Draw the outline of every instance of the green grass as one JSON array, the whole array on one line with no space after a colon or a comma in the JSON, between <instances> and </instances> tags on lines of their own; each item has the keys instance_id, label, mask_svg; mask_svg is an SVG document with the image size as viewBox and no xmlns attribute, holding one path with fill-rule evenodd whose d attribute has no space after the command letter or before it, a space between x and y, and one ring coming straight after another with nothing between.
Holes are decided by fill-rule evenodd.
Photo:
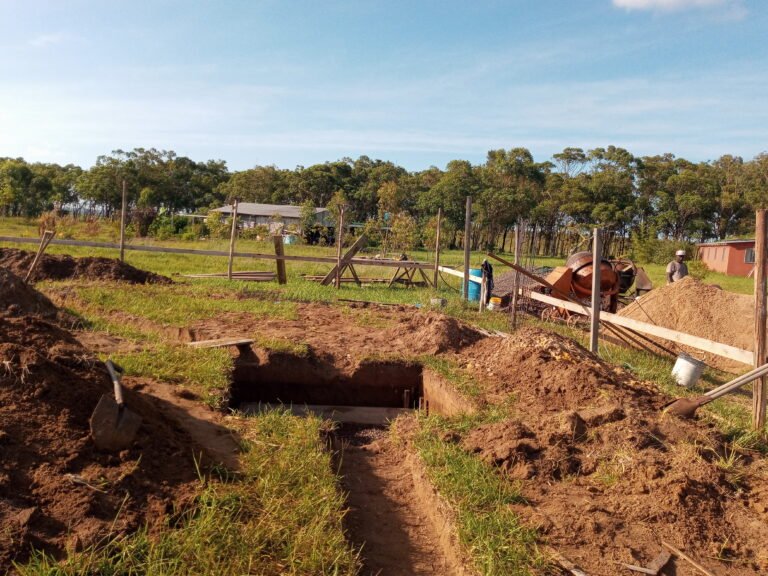
<instances>
[{"instance_id":1,"label":"green grass","mask_svg":"<svg viewBox=\"0 0 768 576\"><path fill-rule=\"evenodd\" d=\"M478 573L490 576L525 575L534 574L536 569L543 566L544 562L536 548L536 532L522 524L510 504L522 501L518 486L503 479L492 467L466 452L456 443L446 442L442 439L446 431L459 432L467 428L471 420L464 418L455 422L434 416L420 418L418 432L414 444L431 482L451 507L454 513L460 544Z\"/></svg>"},{"instance_id":2,"label":"green grass","mask_svg":"<svg viewBox=\"0 0 768 576\"><path fill-rule=\"evenodd\" d=\"M237 287L217 286L213 287L202 284L146 285L131 285L123 283L82 283L74 287L74 291L78 298L86 303L86 308L90 307L101 315L112 313L126 313L158 324L185 327L194 321L212 318L228 312L245 312L257 318L275 318L289 320L296 318L296 304L292 302L254 299L237 299Z\"/></svg>"},{"instance_id":3,"label":"green grass","mask_svg":"<svg viewBox=\"0 0 768 576\"><path fill-rule=\"evenodd\" d=\"M338 490L330 455L321 439L326 423L312 417L298 418L283 411L271 411L241 421L245 452L242 457L243 469L238 477L222 481L206 480L195 505L153 538L144 529L127 536L113 536L102 545L79 553L71 553L61 563L42 553L17 569L21 576L88 576L93 575L186 576L190 574L209 576L238 576L246 574L313 576L322 575L352 576L358 573L360 565L357 553L346 542L343 531L344 499Z\"/></svg>"},{"instance_id":4,"label":"green grass","mask_svg":"<svg viewBox=\"0 0 768 576\"><path fill-rule=\"evenodd\" d=\"M142 351L126 353L113 353L108 356L122 367L127 375L147 377L188 388L203 399L205 403L213 407L221 407L227 396L233 364L228 350L219 348L200 349L156 343Z\"/></svg>"},{"instance_id":5,"label":"green grass","mask_svg":"<svg viewBox=\"0 0 768 576\"><path fill-rule=\"evenodd\" d=\"M296 342L291 340L280 338L263 336L259 334L255 335L256 346L272 352L285 353L304 358L309 357L310 353L310 348L308 344L304 342Z\"/></svg>"},{"instance_id":6,"label":"green grass","mask_svg":"<svg viewBox=\"0 0 768 576\"><path fill-rule=\"evenodd\" d=\"M422 355L414 358L414 360L437 373L444 379L450 383L458 392L467 397L474 400L480 399L482 395L482 389L474 379L472 375L459 366L454 360L444 357L432 355Z\"/></svg>"}]
</instances>

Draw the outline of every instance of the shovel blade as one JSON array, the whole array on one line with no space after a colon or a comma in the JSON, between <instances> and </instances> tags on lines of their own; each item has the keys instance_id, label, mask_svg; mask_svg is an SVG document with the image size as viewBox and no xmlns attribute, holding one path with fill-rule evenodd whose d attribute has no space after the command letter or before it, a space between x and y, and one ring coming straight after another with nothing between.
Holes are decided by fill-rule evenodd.
<instances>
[{"instance_id":1,"label":"shovel blade","mask_svg":"<svg viewBox=\"0 0 768 576\"><path fill-rule=\"evenodd\" d=\"M133 441L142 421L141 417L124 407L121 409L112 395L103 394L90 418L90 432L95 444L99 449L109 451L119 451L128 448Z\"/></svg>"},{"instance_id":2,"label":"shovel blade","mask_svg":"<svg viewBox=\"0 0 768 576\"><path fill-rule=\"evenodd\" d=\"M697 409L701 406L713 400L707 396L700 396L693 398L681 398L673 402L664 409L664 412L683 418L693 418Z\"/></svg>"}]
</instances>

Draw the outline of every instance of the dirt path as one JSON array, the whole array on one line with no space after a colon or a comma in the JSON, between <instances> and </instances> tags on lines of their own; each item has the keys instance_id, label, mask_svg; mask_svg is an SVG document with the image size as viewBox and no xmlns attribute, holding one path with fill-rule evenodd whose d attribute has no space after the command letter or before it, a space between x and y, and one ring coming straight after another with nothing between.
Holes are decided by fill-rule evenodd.
<instances>
[{"instance_id":1,"label":"dirt path","mask_svg":"<svg viewBox=\"0 0 768 576\"><path fill-rule=\"evenodd\" d=\"M343 489L348 493L347 531L355 546L361 546L364 565L362 576L456 575L456 571L443 553L439 538L414 488L414 478L405 461L405 452L392 446L386 439L386 431L379 428L365 428L346 425L340 429L338 436L343 445L341 468Z\"/></svg>"}]
</instances>

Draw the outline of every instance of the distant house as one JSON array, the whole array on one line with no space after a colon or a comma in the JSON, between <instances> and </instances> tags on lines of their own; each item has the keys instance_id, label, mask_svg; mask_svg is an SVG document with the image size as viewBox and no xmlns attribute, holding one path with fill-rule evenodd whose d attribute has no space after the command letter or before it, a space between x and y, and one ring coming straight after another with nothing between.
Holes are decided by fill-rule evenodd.
<instances>
[{"instance_id":1,"label":"distant house","mask_svg":"<svg viewBox=\"0 0 768 576\"><path fill-rule=\"evenodd\" d=\"M727 241L697 244L698 254L699 259L711 270L734 276L749 276L754 269L755 257L755 240L732 240Z\"/></svg>"},{"instance_id":2,"label":"distant house","mask_svg":"<svg viewBox=\"0 0 768 576\"><path fill-rule=\"evenodd\" d=\"M256 225L264 225L270 227L271 232L276 222L282 222L284 228L300 226L302 206L298 206L265 204L242 202L238 204L238 219L246 227L252 227ZM324 208L315 208L315 220L316 224L330 227L334 226L330 212ZM213 210L230 216L232 212L232 206L228 205Z\"/></svg>"}]
</instances>

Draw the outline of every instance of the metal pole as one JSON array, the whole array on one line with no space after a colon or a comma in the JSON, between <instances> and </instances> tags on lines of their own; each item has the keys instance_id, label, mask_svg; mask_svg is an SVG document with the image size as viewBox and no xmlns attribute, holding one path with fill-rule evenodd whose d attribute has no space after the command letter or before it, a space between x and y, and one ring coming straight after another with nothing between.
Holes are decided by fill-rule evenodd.
<instances>
[{"instance_id":1,"label":"metal pole","mask_svg":"<svg viewBox=\"0 0 768 576\"><path fill-rule=\"evenodd\" d=\"M468 302L469 269L470 263L471 222L472 206L472 200L470 196L467 196L466 201L465 223L464 240L464 266L463 289L463 299Z\"/></svg>"},{"instance_id":2,"label":"metal pole","mask_svg":"<svg viewBox=\"0 0 768 576\"><path fill-rule=\"evenodd\" d=\"M120 261L124 263L125 241L125 228L127 196L126 189L126 182L124 178L122 181L122 203L121 212L120 235Z\"/></svg>"},{"instance_id":3,"label":"metal pole","mask_svg":"<svg viewBox=\"0 0 768 576\"><path fill-rule=\"evenodd\" d=\"M337 234L338 238L337 249L336 279L335 280L336 288L339 289L341 282L341 262L342 240L343 236L344 216L344 207L342 206L340 210L339 222Z\"/></svg>"},{"instance_id":4,"label":"metal pole","mask_svg":"<svg viewBox=\"0 0 768 576\"><path fill-rule=\"evenodd\" d=\"M236 231L236 222L238 206L238 201L235 199L233 204L232 221L230 243L229 249L228 272L228 280L232 280L232 276L233 260L235 241Z\"/></svg>"},{"instance_id":5,"label":"metal pole","mask_svg":"<svg viewBox=\"0 0 768 576\"><path fill-rule=\"evenodd\" d=\"M601 232L599 228L595 228L593 231L594 236L593 241L593 265L592 288L591 313L590 342L590 351L596 355L598 351L598 344L599 322L601 299L600 289L602 252Z\"/></svg>"},{"instance_id":6,"label":"metal pole","mask_svg":"<svg viewBox=\"0 0 768 576\"><path fill-rule=\"evenodd\" d=\"M758 210L756 215L755 254L754 287L755 301L754 350L754 366L758 367L766 363L766 324L767 314L766 309L768 293L766 285L767 272L766 267L766 243L768 239L768 220L766 216L766 210ZM768 381L764 375L753 382L753 427L757 430L764 428L766 415L766 401L768 397Z\"/></svg>"},{"instance_id":7,"label":"metal pole","mask_svg":"<svg viewBox=\"0 0 768 576\"><path fill-rule=\"evenodd\" d=\"M442 208L439 208L437 218L436 236L435 253L435 264L434 271L433 284L436 291L438 287L439 259L440 261L440 244L441 228L442 212Z\"/></svg>"}]
</instances>

